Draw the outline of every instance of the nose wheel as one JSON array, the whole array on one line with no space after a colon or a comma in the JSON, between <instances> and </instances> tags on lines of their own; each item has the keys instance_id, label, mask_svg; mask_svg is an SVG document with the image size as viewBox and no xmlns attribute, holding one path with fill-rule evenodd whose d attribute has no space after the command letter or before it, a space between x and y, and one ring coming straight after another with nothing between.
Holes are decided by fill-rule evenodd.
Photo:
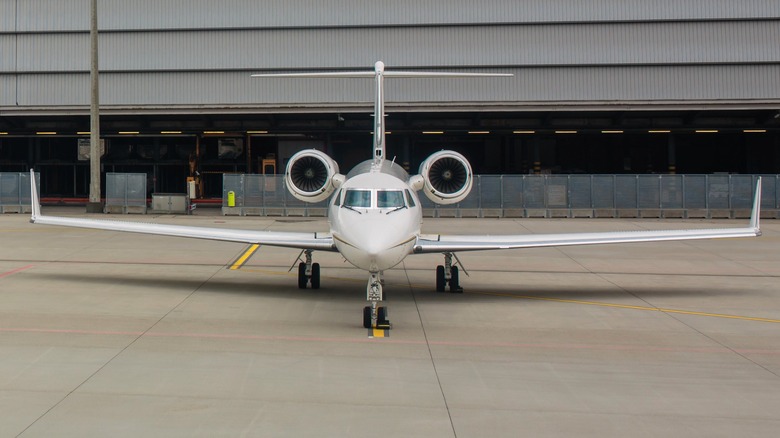
<instances>
[{"instance_id":1,"label":"nose wheel","mask_svg":"<svg viewBox=\"0 0 780 438\"><path fill-rule=\"evenodd\" d=\"M383 299L383 282L379 273L371 272L369 278L367 288L367 299L370 305L363 308L363 327L370 329L374 328L383 329L390 329L391 325L388 319L388 315L387 308L383 306L378 306Z\"/></svg>"}]
</instances>

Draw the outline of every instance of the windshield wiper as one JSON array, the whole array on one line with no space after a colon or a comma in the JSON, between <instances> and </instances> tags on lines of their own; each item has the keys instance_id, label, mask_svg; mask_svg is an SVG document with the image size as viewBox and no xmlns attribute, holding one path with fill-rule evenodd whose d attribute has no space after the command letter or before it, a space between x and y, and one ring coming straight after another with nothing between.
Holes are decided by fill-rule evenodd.
<instances>
[{"instance_id":1,"label":"windshield wiper","mask_svg":"<svg viewBox=\"0 0 780 438\"><path fill-rule=\"evenodd\" d=\"M358 214L362 214L363 213L354 208L350 206L346 205L343 205L340 207L345 208L358 213Z\"/></svg>"},{"instance_id":2,"label":"windshield wiper","mask_svg":"<svg viewBox=\"0 0 780 438\"><path fill-rule=\"evenodd\" d=\"M390 215L388 214L398 211L405 208L408 208L404 205L395 208L387 212L386 211L386 215Z\"/></svg>"}]
</instances>

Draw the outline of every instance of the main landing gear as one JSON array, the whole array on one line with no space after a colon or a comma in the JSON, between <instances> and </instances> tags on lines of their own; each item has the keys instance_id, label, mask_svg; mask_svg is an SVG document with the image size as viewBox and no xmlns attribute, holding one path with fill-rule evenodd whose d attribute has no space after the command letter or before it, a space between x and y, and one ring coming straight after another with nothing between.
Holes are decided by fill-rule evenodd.
<instances>
[{"instance_id":1,"label":"main landing gear","mask_svg":"<svg viewBox=\"0 0 780 438\"><path fill-rule=\"evenodd\" d=\"M364 328L390 329L391 325L387 318L388 317L387 308L378 305L383 299L383 283L380 272L371 272L368 280L367 291L367 299L371 305L363 307L363 322Z\"/></svg>"},{"instance_id":2,"label":"main landing gear","mask_svg":"<svg viewBox=\"0 0 780 438\"><path fill-rule=\"evenodd\" d=\"M436 292L445 292L448 287L450 293L463 293L463 289L459 284L459 271L457 266L453 266L452 262L453 256L460 263L454 253L444 253L444 265L438 265L436 269Z\"/></svg>"},{"instance_id":3,"label":"main landing gear","mask_svg":"<svg viewBox=\"0 0 780 438\"><path fill-rule=\"evenodd\" d=\"M301 289L306 289L309 282L311 283L311 289L320 289L320 267L319 263L312 263L312 250L304 250L301 254L305 256L305 261L300 262L298 265L298 287ZM299 258L300 261L300 254Z\"/></svg>"}]
</instances>

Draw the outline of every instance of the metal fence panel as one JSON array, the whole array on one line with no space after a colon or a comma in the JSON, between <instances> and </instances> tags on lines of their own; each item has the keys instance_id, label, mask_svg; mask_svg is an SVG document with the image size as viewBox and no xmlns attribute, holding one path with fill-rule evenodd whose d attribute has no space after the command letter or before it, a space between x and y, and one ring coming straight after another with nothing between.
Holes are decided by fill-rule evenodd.
<instances>
[{"instance_id":1,"label":"metal fence panel","mask_svg":"<svg viewBox=\"0 0 780 438\"><path fill-rule=\"evenodd\" d=\"M684 208L684 203L683 198L684 190L683 175L664 175L659 177L660 181L660 200L659 198L660 208L671 209L680 209Z\"/></svg>"},{"instance_id":2,"label":"metal fence panel","mask_svg":"<svg viewBox=\"0 0 780 438\"><path fill-rule=\"evenodd\" d=\"M569 207L569 179L567 175L550 175L545 178L546 183L547 201L547 208L553 208L560 209Z\"/></svg>"},{"instance_id":3,"label":"metal fence panel","mask_svg":"<svg viewBox=\"0 0 780 438\"><path fill-rule=\"evenodd\" d=\"M684 208L689 209L704 209L708 208L707 195L707 177L704 175L686 175L684 182Z\"/></svg>"},{"instance_id":4,"label":"metal fence panel","mask_svg":"<svg viewBox=\"0 0 780 438\"><path fill-rule=\"evenodd\" d=\"M145 211L147 204L146 189L147 175L144 173L106 173L106 185L105 204L107 211L113 207L121 208L123 212L127 212L127 207L133 207Z\"/></svg>"},{"instance_id":5,"label":"metal fence panel","mask_svg":"<svg viewBox=\"0 0 780 438\"><path fill-rule=\"evenodd\" d=\"M752 207L753 195L755 184L754 179L752 175L732 175L730 178L730 208L735 209L749 209Z\"/></svg>"},{"instance_id":6,"label":"metal fence panel","mask_svg":"<svg viewBox=\"0 0 780 438\"><path fill-rule=\"evenodd\" d=\"M480 209L481 186L482 178L481 176L476 176L473 182L473 186L470 193L461 201L457 204L457 208L462 209Z\"/></svg>"},{"instance_id":7,"label":"metal fence panel","mask_svg":"<svg viewBox=\"0 0 780 438\"><path fill-rule=\"evenodd\" d=\"M592 189L593 209L611 209L615 208L615 179L613 175L593 175L592 180Z\"/></svg>"},{"instance_id":8,"label":"metal fence panel","mask_svg":"<svg viewBox=\"0 0 780 438\"><path fill-rule=\"evenodd\" d=\"M592 177L588 175L571 175L569 178L569 199L571 208L576 209L588 209L593 208L592 193Z\"/></svg>"},{"instance_id":9,"label":"metal fence panel","mask_svg":"<svg viewBox=\"0 0 780 438\"><path fill-rule=\"evenodd\" d=\"M30 174L23 172L20 173L0 172L0 213L11 212L20 213L29 211L31 207L31 199ZM39 174L35 172L36 181L39 181Z\"/></svg>"},{"instance_id":10,"label":"metal fence panel","mask_svg":"<svg viewBox=\"0 0 780 438\"><path fill-rule=\"evenodd\" d=\"M21 205L19 193L20 190L19 173L0 173L0 205Z\"/></svg>"},{"instance_id":11,"label":"metal fence panel","mask_svg":"<svg viewBox=\"0 0 780 438\"><path fill-rule=\"evenodd\" d=\"M460 203L448 205L437 205L422 194L420 201L427 214L440 217L483 216L505 216L510 217L551 215L590 216L589 209L597 215L611 216L617 210L636 210L641 215L643 210L667 210L682 210L673 213L675 217L712 217L733 217L741 214L737 210L751 209L757 175L476 175L471 193ZM223 180L223 207L227 207L228 192L235 194L235 206L240 214L252 214L306 216L324 214L328 204L328 200L313 204L295 199L287 190L282 176L226 174ZM780 175L763 175L762 207L767 210L780 210ZM0 199L4 202L17 202L10 194L19 183L13 178L3 176L0 180ZM121 196L109 191L108 198ZM28 187L30 182L23 182L21 188Z\"/></svg>"},{"instance_id":12,"label":"metal fence panel","mask_svg":"<svg viewBox=\"0 0 780 438\"><path fill-rule=\"evenodd\" d=\"M505 209L522 209L524 205L524 199L523 194L524 190L523 186L524 180L524 176L520 175L504 175L501 181L502 182L503 204Z\"/></svg>"},{"instance_id":13,"label":"metal fence panel","mask_svg":"<svg viewBox=\"0 0 780 438\"><path fill-rule=\"evenodd\" d=\"M641 209L661 209L661 190L660 183L661 179L659 175L638 175L636 183L637 194L636 192L637 206Z\"/></svg>"},{"instance_id":14,"label":"metal fence panel","mask_svg":"<svg viewBox=\"0 0 780 438\"><path fill-rule=\"evenodd\" d=\"M637 177L634 175L617 175L615 178L615 207L622 209L637 209Z\"/></svg>"},{"instance_id":15,"label":"metal fence panel","mask_svg":"<svg viewBox=\"0 0 780 438\"><path fill-rule=\"evenodd\" d=\"M502 177L498 175L483 175L479 177L480 185L479 184L480 192L480 208L485 209L500 209L503 207L502 202Z\"/></svg>"},{"instance_id":16,"label":"metal fence panel","mask_svg":"<svg viewBox=\"0 0 780 438\"><path fill-rule=\"evenodd\" d=\"M536 177L525 175L523 183L523 189L524 207L527 208L541 209L546 208L545 189L545 177Z\"/></svg>"},{"instance_id":17,"label":"metal fence panel","mask_svg":"<svg viewBox=\"0 0 780 438\"><path fill-rule=\"evenodd\" d=\"M710 210L715 209L730 209L730 189L729 185L730 179L730 175L707 175L707 205Z\"/></svg>"}]
</instances>

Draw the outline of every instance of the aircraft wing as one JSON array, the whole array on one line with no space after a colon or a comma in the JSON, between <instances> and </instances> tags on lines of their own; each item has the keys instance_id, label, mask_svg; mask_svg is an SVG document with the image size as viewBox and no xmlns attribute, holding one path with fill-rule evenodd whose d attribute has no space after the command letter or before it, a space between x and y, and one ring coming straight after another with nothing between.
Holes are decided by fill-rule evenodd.
<instances>
[{"instance_id":1,"label":"aircraft wing","mask_svg":"<svg viewBox=\"0 0 780 438\"><path fill-rule=\"evenodd\" d=\"M725 238L754 237L761 235L759 224L761 183L759 178L757 185L750 221L747 227L675 230L598 232L590 233L533 234L525 235L480 236L474 235L444 235L420 236L413 249L414 253L432 253L543 247L584 245L618 243L627 243Z\"/></svg>"},{"instance_id":2,"label":"aircraft wing","mask_svg":"<svg viewBox=\"0 0 780 438\"><path fill-rule=\"evenodd\" d=\"M147 234L233 242L325 251L337 251L330 234L313 232L284 232L232 229L225 229L135 222L82 218L76 218L49 216L42 215L34 175L31 175L32 214L30 223L71 227Z\"/></svg>"}]
</instances>

